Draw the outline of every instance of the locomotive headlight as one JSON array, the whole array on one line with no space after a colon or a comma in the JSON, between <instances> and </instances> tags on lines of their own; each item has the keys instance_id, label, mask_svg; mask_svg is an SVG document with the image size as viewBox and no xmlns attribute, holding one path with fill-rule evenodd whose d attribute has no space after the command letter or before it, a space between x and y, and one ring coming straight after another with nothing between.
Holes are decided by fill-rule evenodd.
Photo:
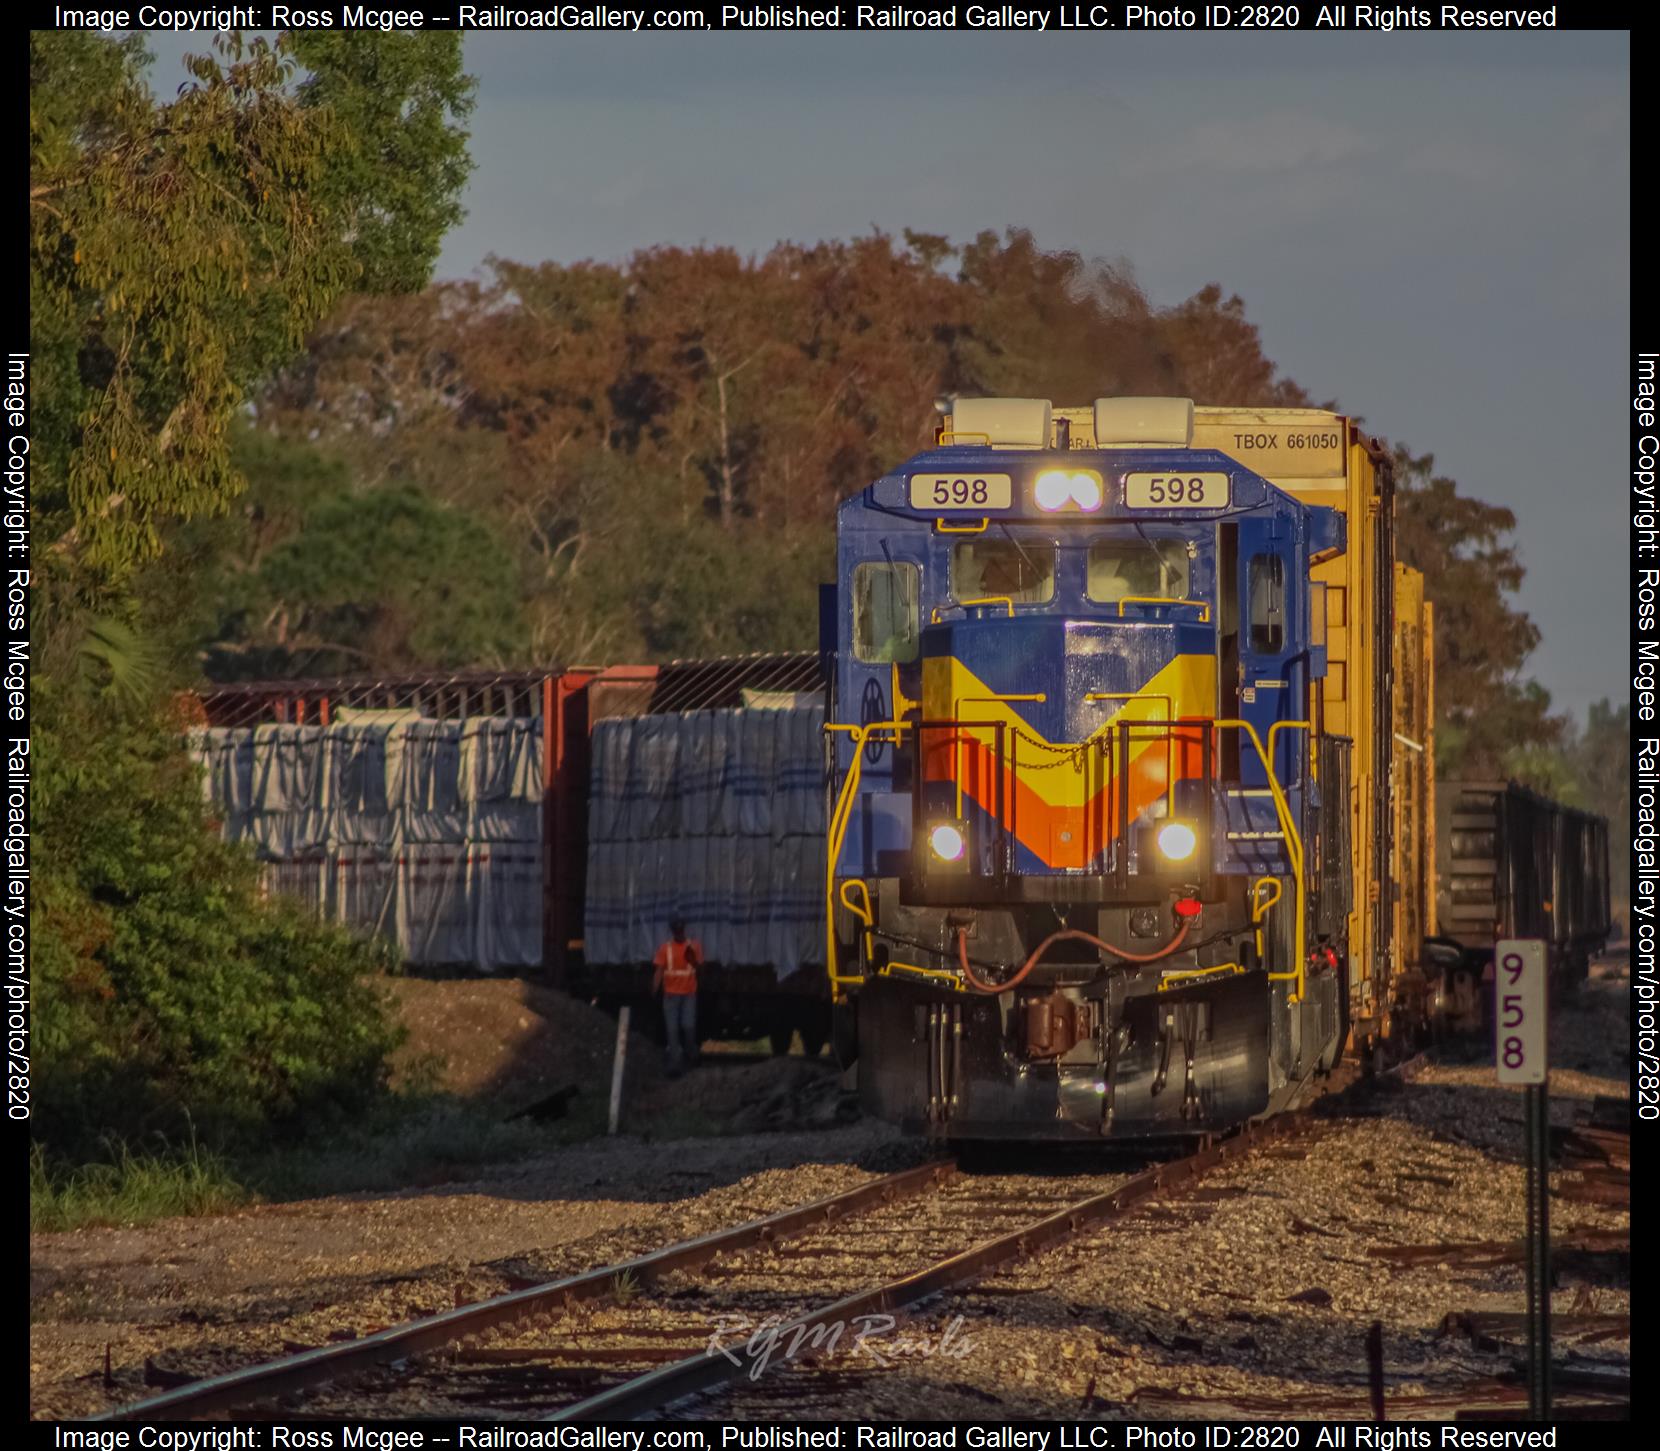
<instances>
[{"instance_id":1,"label":"locomotive headlight","mask_svg":"<svg viewBox=\"0 0 1660 1451\"><path fill-rule=\"evenodd\" d=\"M956 862L962 858L965 848L965 843L962 831L958 826L946 823L934 826L929 835L930 847L936 857L945 862Z\"/></svg>"},{"instance_id":2,"label":"locomotive headlight","mask_svg":"<svg viewBox=\"0 0 1660 1451\"><path fill-rule=\"evenodd\" d=\"M1040 509L1050 512L1063 508L1072 497L1072 475L1063 470L1048 470L1038 475L1034 487L1034 498Z\"/></svg>"},{"instance_id":3,"label":"locomotive headlight","mask_svg":"<svg viewBox=\"0 0 1660 1451\"><path fill-rule=\"evenodd\" d=\"M1197 836L1192 826L1180 821L1170 821L1159 828L1155 838L1158 849L1163 856L1173 862L1185 861L1192 856L1197 846Z\"/></svg>"},{"instance_id":4,"label":"locomotive headlight","mask_svg":"<svg viewBox=\"0 0 1660 1451\"><path fill-rule=\"evenodd\" d=\"M1093 513L1100 509L1104 501L1104 484L1100 474L1091 470L1049 469L1038 474L1033 484L1033 499L1040 510L1051 513L1060 511Z\"/></svg>"}]
</instances>

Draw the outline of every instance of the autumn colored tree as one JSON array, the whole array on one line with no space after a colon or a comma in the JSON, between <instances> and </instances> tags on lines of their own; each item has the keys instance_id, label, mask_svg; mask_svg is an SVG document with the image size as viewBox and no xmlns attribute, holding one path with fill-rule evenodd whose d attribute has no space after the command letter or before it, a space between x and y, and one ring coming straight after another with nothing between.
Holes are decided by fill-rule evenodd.
<instances>
[{"instance_id":1,"label":"autumn colored tree","mask_svg":"<svg viewBox=\"0 0 1660 1451\"><path fill-rule=\"evenodd\" d=\"M1079 403L1115 393L1173 393L1176 379L1164 365L1154 338L1153 310L1124 265L1086 262L1078 253L1041 250L1030 233L1016 228L1003 237L984 231L957 254L957 276L970 301L969 324L956 338L952 356L953 390L971 394L1039 396Z\"/></svg>"},{"instance_id":2,"label":"autumn colored tree","mask_svg":"<svg viewBox=\"0 0 1660 1451\"><path fill-rule=\"evenodd\" d=\"M723 249L651 248L618 265L493 262L487 283L436 287L420 297L358 300L338 313L261 403L261 424L289 435L322 436L349 461L360 488L409 483L486 514L525 557L532 657L563 660L742 650L811 640L813 586L825 567L835 504L928 441L941 393L1030 395L1077 403L1108 393L1179 394L1214 403L1302 407L1311 398L1274 365L1240 298L1213 283L1173 308L1154 307L1126 265L1043 251L1026 231L980 234L964 247L923 232L778 247L758 258ZM1400 451L1401 555L1424 568L1442 612L1443 765L1498 770L1529 744L1548 750L1559 734L1546 697L1520 675L1537 634L1512 602L1522 569L1509 542L1513 516L1463 496L1428 460ZM765 578L772 610L752 608L746 584ZM777 627L784 618L805 622L794 635Z\"/></svg>"},{"instance_id":3,"label":"autumn colored tree","mask_svg":"<svg viewBox=\"0 0 1660 1451\"><path fill-rule=\"evenodd\" d=\"M1181 396L1191 396L1197 404L1270 407L1332 406L1315 404L1303 387L1280 375L1275 364L1265 354L1257 326L1246 319L1244 302L1236 293L1225 296L1219 284L1208 284L1188 300L1157 315L1154 330L1158 349L1171 377L1181 380Z\"/></svg>"}]
</instances>

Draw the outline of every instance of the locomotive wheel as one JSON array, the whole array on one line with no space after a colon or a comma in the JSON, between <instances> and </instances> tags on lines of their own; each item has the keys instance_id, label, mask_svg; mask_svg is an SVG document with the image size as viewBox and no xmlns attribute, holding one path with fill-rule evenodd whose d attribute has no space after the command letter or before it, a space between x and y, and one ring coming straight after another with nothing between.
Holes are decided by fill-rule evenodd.
<instances>
[{"instance_id":1,"label":"locomotive wheel","mask_svg":"<svg viewBox=\"0 0 1660 1451\"><path fill-rule=\"evenodd\" d=\"M803 1052L808 1058L817 1058L822 1054L826 1041L826 1032L822 1026L816 1024L810 1027L804 1026L799 1030Z\"/></svg>"},{"instance_id":2,"label":"locomotive wheel","mask_svg":"<svg viewBox=\"0 0 1660 1451\"><path fill-rule=\"evenodd\" d=\"M774 1056L787 1056L791 1048L795 1031L792 1025L772 1029L768 1035L771 1050Z\"/></svg>"}]
</instances>

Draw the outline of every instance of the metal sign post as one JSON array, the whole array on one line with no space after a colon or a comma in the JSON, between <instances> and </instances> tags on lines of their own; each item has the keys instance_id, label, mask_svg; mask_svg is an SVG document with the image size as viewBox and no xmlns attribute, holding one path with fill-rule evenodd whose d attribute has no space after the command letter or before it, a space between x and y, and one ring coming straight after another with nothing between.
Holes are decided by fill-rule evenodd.
<instances>
[{"instance_id":1,"label":"metal sign post","mask_svg":"<svg viewBox=\"0 0 1660 1451\"><path fill-rule=\"evenodd\" d=\"M1503 939L1495 947L1495 1054L1499 1084L1523 1085L1526 1099L1525 1172L1527 1190L1526 1227L1526 1279L1530 1418L1548 1420L1550 1408L1551 1331L1550 1327L1549 1146L1546 944L1538 939Z\"/></svg>"}]
</instances>

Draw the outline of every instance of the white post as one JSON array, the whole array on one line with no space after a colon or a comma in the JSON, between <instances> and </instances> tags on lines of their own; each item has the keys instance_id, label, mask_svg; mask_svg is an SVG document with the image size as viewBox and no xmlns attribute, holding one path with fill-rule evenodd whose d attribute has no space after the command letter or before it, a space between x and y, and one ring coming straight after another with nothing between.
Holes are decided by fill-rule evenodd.
<instances>
[{"instance_id":1,"label":"white post","mask_svg":"<svg viewBox=\"0 0 1660 1451\"><path fill-rule=\"evenodd\" d=\"M626 1050L631 1010L629 1006L624 1005L619 1012L610 1096L608 1133L613 1136L618 1132Z\"/></svg>"}]
</instances>

